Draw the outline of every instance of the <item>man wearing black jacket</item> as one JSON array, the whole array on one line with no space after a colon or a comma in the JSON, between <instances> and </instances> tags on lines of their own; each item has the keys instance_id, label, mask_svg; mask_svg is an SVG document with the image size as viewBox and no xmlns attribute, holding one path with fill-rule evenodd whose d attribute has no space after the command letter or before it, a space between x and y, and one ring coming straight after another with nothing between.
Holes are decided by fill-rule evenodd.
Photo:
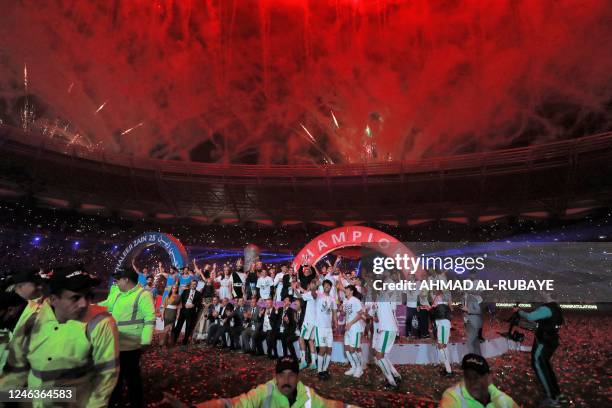
<instances>
[{"instance_id":1,"label":"man wearing black jacket","mask_svg":"<svg viewBox=\"0 0 612 408\"><path fill-rule=\"evenodd\" d=\"M551 359L559 344L559 329L564 323L564 319L562 310L557 302L554 302L549 292L542 292L545 302L536 309L529 313L519 310L515 308L514 311L519 313L520 317L529 321L538 323L531 352L531 362L532 366L545 394L545 398L541 405L544 406L560 406L561 403L566 403L565 398L561 393L557 379L551 363Z\"/></svg>"},{"instance_id":2,"label":"man wearing black jacket","mask_svg":"<svg viewBox=\"0 0 612 408\"><path fill-rule=\"evenodd\" d=\"M278 337L281 341L283 352L283 357L287 357L287 349L288 347L292 357L297 360L297 357L294 345L295 340L297 340L296 331L295 311L291 307L291 300L289 296L286 296L283 300L283 307L277 310L279 325Z\"/></svg>"},{"instance_id":3,"label":"man wearing black jacket","mask_svg":"<svg viewBox=\"0 0 612 408\"><path fill-rule=\"evenodd\" d=\"M198 281L192 280L189 289L184 291L181 295L181 307L177 321L173 333L175 345L185 322L186 326L182 344L187 345L188 343L196 323L202 303L202 294L196 290L197 282Z\"/></svg>"},{"instance_id":4,"label":"man wearing black jacket","mask_svg":"<svg viewBox=\"0 0 612 408\"><path fill-rule=\"evenodd\" d=\"M228 303L223 312L221 316L221 321L217 326L215 331L210 339L209 344L213 346L217 345L218 341L221 340L221 347L228 347L226 340L226 334L230 332L230 328L236 323L236 316L234 313L235 308L233 304Z\"/></svg>"},{"instance_id":5,"label":"man wearing black jacket","mask_svg":"<svg viewBox=\"0 0 612 408\"><path fill-rule=\"evenodd\" d=\"M266 299L266 307L262 315L262 327L263 335L265 338L267 346L267 352L268 358L273 359L278 358L278 354L276 344L276 334L279 329L279 321L277 312L273 305L272 299Z\"/></svg>"},{"instance_id":6,"label":"man wearing black jacket","mask_svg":"<svg viewBox=\"0 0 612 408\"><path fill-rule=\"evenodd\" d=\"M244 317L244 329L241 336L242 351L246 353L255 353L255 350L259 349L257 335L261 330L262 322L260 318L260 309L257 305L257 299L253 297L250 301L250 305L245 312ZM263 355L263 350L261 352Z\"/></svg>"},{"instance_id":7,"label":"man wearing black jacket","mask_svg":"<svg viewBox=\"0 0 612 408\"><path fill-rule=\"evenodd\" d=\"M219 308L218 307L219 311L217 312L210 313L208 317L209 321L209 326L207 336L207 343L212 345L212 339L216 333L220 326L225 315L226 308L228 307L229 302L227 298L224 298Z\"/></svg>"},{"instance_id":8,"label":"man wearing black jacket","mask_svg":"<svg viewBox=\"0 0 612 408\"><path fill-rule=\"evenodd\" d=\"M245 317L245 313L247 308L244 305L244 298L238 298L233 314L231 318L229 332L231 344L229 349L234 350L241 348L240 338L243 328L243 322Z\"/></svg>"}]
</instances>

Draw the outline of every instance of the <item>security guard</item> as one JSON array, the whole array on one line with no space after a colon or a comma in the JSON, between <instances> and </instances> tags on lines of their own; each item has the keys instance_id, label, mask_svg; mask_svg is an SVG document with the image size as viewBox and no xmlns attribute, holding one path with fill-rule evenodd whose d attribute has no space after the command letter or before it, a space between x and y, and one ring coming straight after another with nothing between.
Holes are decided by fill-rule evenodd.
<instances>
[{"instance_id":1,"label":"security guard","mask_svg":"<svg viewBox=\"0 0 612 408\"><path fill-rule=\"evenodd\" d=\"M289 356L277 360L275 378L252 389L246 393L232 398L226 398L209 401L194 405L198 408L253 407L254 408L351 408L351 405L321 397L312 388L305 385L299 380L299 361ZM175 408L188 408L179 400L170 394L164 393L164 402Z\"/></svg>"},{"instance_id":2,"label":"security guard","mask_svg":"<svg viewBox=\"0 0 612 408\"><path fill-rule=\"evenodd\" d=\"M554 407L565 401L565 397L561 394L557 380L551 364L551 359L559 344L559 336L558 332L560 327L564 322L562 311L558 303L553 301L549 292L542 292L545 303L529 313L516 309L522 318L532 322L537 322L537 327L531 353L531 363L537 377L545 393L545 398L541 405Z\"/></svg>"},{"instance_id":3,"label":"security guard","mask_svg":"<svg viewBox=\"0 0 612 408\"><path fill-rule=\"evenodd\" d=\"M42 285L43 279L38 269L29 268L20 270L13 271L5 278L0 280L0 374L8 356L8 345L13 332L20 317L24 313L29 315L41 304ZM31 306L28 301L37 299Z\"/></svg>"},{"instance_id":4,"label":"security guard","mask_svg":"<svg viewBox=\"0 0 612 408\"><path fill-rule=\"evenodd\" d=\"M112 290L107 299L100 304L107 306L109 311L115 319L119 330L120 372L117 385L112 395L110 406L125 406L124 399L124 386L127 386L128 397L131 407L143 407L143 392L140 368L141 347L151 344L156 319L154 305L151 293L138 285L138 273L130 267L121 270L114 276L118 290Z\"/></svg>"},{"instance_id":5,"label":"security guard","mask_svg":"<svg viewBox=\"0 0 612 408\"><path fill-rule=\"evenodd\" d=\"M16 325L14 335L9 345L9 355L4 375L0 380L0 391L26 387L33 389L64 387L74 387L75 406L90 407L106 407L117 380L119 371L118 362L118 334L115 320L101 307L90 304L92 289L100 283L99 279L84 271L82 267L66 267L56 269L50 276L47 292L48 298L30 314L24 313ZM34 400L33 407L53 406L58 403L48 400Z\"/></svg>"},{"instance_id":6,"label":"security guard","mask_svg":"<svg viewBox=\"0 0 612 408\"><path fill-rule=\"evenodd\" d=\"M482 356L475 354L466 354L463 359L461 366L464 373L464 380L461 382L449 388L444 392L439 405L440 408L518 408L518 406L511 397L500 390L491 382L489 366L487 362Z\"/></svg>"}]
</instances>

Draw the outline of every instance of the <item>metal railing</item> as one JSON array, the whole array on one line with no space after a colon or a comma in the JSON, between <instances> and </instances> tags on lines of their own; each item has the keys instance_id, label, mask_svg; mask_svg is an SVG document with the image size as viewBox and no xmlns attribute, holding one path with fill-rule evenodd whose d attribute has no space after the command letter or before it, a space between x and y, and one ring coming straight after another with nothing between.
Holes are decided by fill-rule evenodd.
<instances>
[{"instance_id":1,"label":"metal railing","mask_svg":"<svg viewBox=\"0 0 612 408\"><path fill-rule=\"evenodd\" d=\"M143 158L119 154L109 154L105 152L91 152L80 146L66 144L34 132L26 134L16 128L0 125L0 145L9 145L10 150L22 153L53 156L53 160L62 160L64 156L82 159L72 161L71 165L82 166L103 167L106 171L115 166L131 169L149 171L170 176L192 176L231 178L304 178L353 177L448 172L471 173L494 172L514 172L518 169L555 167L575 160L582 155L596 154L603 151L612 151L612 132L605 133L573 139L526 147L486 152L413 160L359 164L311 165L262 165L216 164Z\"/></svg>"}]
</instances>

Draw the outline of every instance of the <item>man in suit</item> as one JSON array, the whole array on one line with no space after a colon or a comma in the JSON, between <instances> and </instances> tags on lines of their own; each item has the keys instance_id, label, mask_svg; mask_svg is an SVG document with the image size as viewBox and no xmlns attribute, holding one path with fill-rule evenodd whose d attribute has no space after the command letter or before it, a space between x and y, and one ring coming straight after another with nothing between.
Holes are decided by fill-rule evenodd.
<instances>
[{"instance_id":1,"label":"man in suit","mask_svg":"<svg viewBox=\"0 0 612 408\"><path fill-rule=\"evenodd\" d=\"M226 336L230 331L230 329L236 321L236 317L234 313L235 308L233 304L228 303L224 309L221 315L221 319L214 333L210 339L209 344L213 346L217 345L218 341L221 340L220 348L224 347L228 347L226 340Z\"/></svg>"},{"instance_id":2,"label":"man in suit","mask_svg":"<svg viewBox=\"0 0 612 408\"><path fill-rule=\"evenodd\" d=\"M243 352L248 353L255 353L255 350L258 349L256 338L257 333L261 331L262 323L260 317L260 309L257 305L257 301L256 297L252 297L250 301L250 306L245 312L243 321L244 323L244 329L241 335L241 343Z\"/></svg>"},{"instance_id":3,"label":"man in suit","mask_svg":"<svg viewBox=\"0 0 612 408\"><path fill-rule=\"evenodd\" d=\"M283 300L283 307L277 310L279 326L277 338L281 340L283 351L283 357L287 357L287 349L288 347L292 357L297 360L297 357L294 345L295 340L297 340L296 331L295 311L291 307L291 300L289 296L286 296Z\"/></svg>"},{"instance_id":4,"label":"man in suit","mask_svg":"<svg viewBox=\"0 0 612 408\"><path fill-rule=\"evenodd\" d=\"M181 295L181 308L173 333L175 345L177 341L184 323L186 324L185 333L183 339L183 345L188 345L191 335L196 324L199 311L202 306L202 294L196 290L197 282L198 281L192 280L189 289L183 291Z\"/></svg>"},{"instance_id":5,"label":"man in suit","mask_svg":"<svg viewBox=\"0 0 612 408\"><path fill-rule=\"evenodd\" d=\"M241 334L243 330L243 324L245 317L245 313L247 309L244 305L244 298L239 298L236 305L234 310L234 314L230 323L230 327L229 331L231 343L230 349L232 350L241 349L240 338Z\"/></svg>"},{"instance_id":6,"label":"man in suit","mask_svg":"<svg viewBox=\"0 0 612 408\"><path fill-rule=\"evenodd\" d=\"M269 359L278 359L277 344L277 334L279 330L279 316L277 310L274 308L272 299L266 299L266 307L262 316L263 321L262 324L263 337L265 337L267 348L267 354Z\"/></svg>"},{"instance_id":7,"label":"man in suit","mask_svg":"<svg viewBox=\"0 0 612 408\"><path fill-rule=\"evenodd\" d=\"M212 340L216 333L220 327L225 317L226 310L229 304L229 300L226 298L224 298L219 308L219 311L216 313L213 312L209 317L210 321L209 326L207 337L207 342L210 346L213 344Z\"/></svg>"}]
</instances>

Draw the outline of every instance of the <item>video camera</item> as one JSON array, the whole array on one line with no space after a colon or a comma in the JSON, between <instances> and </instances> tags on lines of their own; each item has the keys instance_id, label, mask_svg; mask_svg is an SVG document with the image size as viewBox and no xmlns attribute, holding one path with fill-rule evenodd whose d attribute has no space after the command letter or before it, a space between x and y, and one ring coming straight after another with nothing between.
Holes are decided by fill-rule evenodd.
<instances>
[{"instance_id":1,"label":"video camera","mask_svg":"<svg viewBox=\"0 0 612 408\"><path fill-rule=\"evenodd\" d=\"M537 328L537 324L530 322L526 321L522 321L520 315L518 311L516 311L506 320L509 324L509 330L505 333L499 333L503 336L509 339L518 343L523 342L525 338L525 334L515 329L518 327L529 331L533 331ZM518 307L518 302L515 306Z\"/></svg>"}]
</instances>

